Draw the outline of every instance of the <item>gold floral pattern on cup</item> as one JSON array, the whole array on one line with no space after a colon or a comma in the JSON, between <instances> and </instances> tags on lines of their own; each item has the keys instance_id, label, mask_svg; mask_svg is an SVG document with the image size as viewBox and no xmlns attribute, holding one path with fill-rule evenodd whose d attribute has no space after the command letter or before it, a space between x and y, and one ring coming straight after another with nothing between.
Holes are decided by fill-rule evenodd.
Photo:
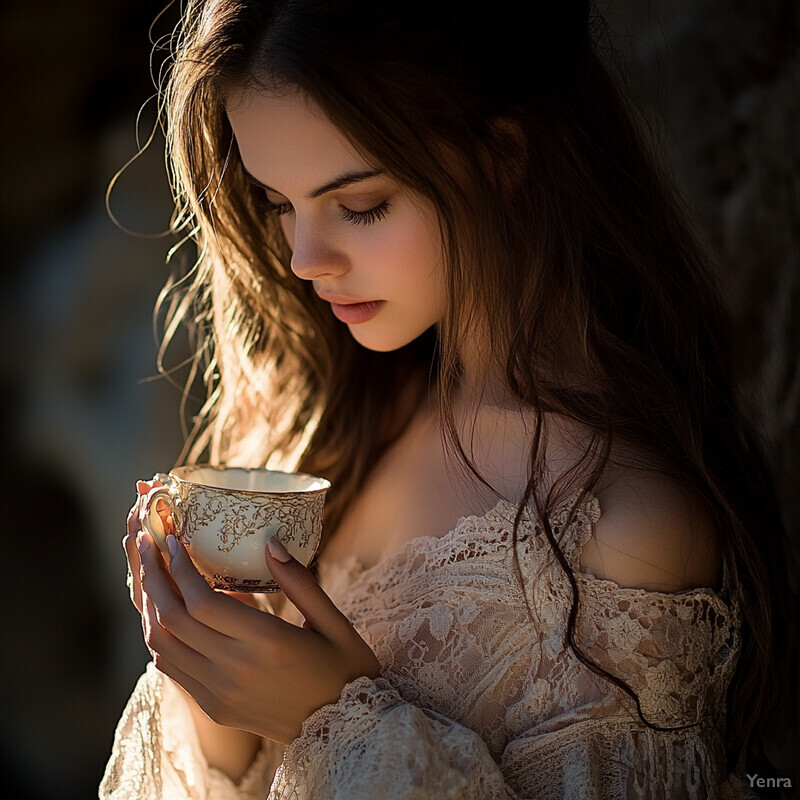
<instances>
[{"instance_id":1,"label":"gold floral pattern on cup","mask_svg":"<svg viewBox=\"0 0 800 800\"><path fill-rule=\"evenodd\" d=\"M163 521L156 511L159 498L169 505L175 532L204 578L213 588L242 592L274 592L279 590L266 565L264 550L268 538L275 534L294 558L307 566L317 551L321 537L325 496L330 484L327 480L303 473L290 473L261 469L199 465L177 467L168 474L158 473L153 478L165 485L150 492L142 513L142 526L149 531L164 554L166 550Z\"/></svg>"}]
</instances>

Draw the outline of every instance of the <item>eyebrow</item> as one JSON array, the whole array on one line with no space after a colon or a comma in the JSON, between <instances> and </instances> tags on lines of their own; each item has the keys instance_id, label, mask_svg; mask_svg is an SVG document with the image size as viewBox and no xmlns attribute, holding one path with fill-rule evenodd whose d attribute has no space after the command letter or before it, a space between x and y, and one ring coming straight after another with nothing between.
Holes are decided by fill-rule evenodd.
<instances>
[{"instance_id":1,"label":"eyebrow","mask_svg":"<svg viewBox=\"0 0 800 800\"><path fill-rule=\"evenodd\" d=\"M310 192L306 196L307 199L315 199L328 192L343 188L354 183L360 182L385 174L384 170L366 170L362 171L352 171L344 173L318 188ZM242 164L242 168L249 181L261 189L278 194L283 194L254 177Z\"/></svg>"}]
</instances>

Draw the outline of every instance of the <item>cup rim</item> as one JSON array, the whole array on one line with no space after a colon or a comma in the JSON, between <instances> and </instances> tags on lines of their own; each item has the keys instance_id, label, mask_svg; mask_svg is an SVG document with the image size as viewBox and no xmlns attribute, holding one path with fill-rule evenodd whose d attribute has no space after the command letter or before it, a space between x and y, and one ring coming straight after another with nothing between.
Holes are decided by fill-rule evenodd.
<instances>
[{"instance_id":1,"label":"cup rim","mask_svg":"<svg viewBox=\"0 0 800 800\"><path fill-rule=\"evenodd\" d=\"M261 495L266 494L278 496L303 495L310 495L327 492L331 486L330 480L308 473L302 472L293 472L255 467L246 467L235 465L207 464L193 464L179 465L171 469L169 474L182 482L207 489L225 492L232 492L250 495ZM301 489L285 491L272 491L232 488L228 488L186 478L179 474L176 474L176 470L191 470L210 469L219 472L231 470L237 470L249 473L255 473L294 476L312 479L322 484L319 488L311 489Z\"/></svg>"}]
</instances>

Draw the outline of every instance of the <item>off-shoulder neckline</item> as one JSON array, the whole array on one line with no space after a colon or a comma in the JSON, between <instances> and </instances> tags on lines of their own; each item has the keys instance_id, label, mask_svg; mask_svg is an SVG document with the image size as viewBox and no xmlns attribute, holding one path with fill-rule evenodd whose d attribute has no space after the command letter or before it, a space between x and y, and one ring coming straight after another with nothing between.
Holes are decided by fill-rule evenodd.
<instances>
[{"instance_id":1,"label":"off-shoulder neckline","mask_svg":"<svg viewBox=\"0 0 800 800\"><path fill-rule=\"evenodd\" d=\"M440 536L428 535L420 535L407 540L399 550L384 557L370 565L365 565L356 554L351 554L332 563L320 561L320 567L325 571L345 571L352 576L359 578L363 575L370 574L435 542L443 542L454 539L463 532L469 523L481 523L499 514L505 521L513 520L519 508L518 504L501 497L494 505L483 514L474 514L461 516L452 528ZM600 506L596 498L589 490L579 489L574 491L557 505L551 515L551 521L561 509L570 508L578 496L584 495L582 502L578 506L576 511L588 512L593 522L600 518ZM529 505L521 521L522 526L527 522L535 524L539 519Z\"/></svg>"},{"instance_id":2,"label":"off-shoulder neckline","mask_svg":"<svg viewBox=\"0 0 800 800\"><path fill-rule=\"evenodd\" d=\"M384 557L370 565L365 565L355 553L331 563L320 560L320 573L346 573L350 582L358 581L385 570L398 561L409 560L410 556L429 549L436 542L438 548L445 546L445 542L453 542L467 530L474 535L474 526L499 515L512 525L519 508L518 504L501 497L492 507L483 514L466 515L459 518L453 528L440 536L420 535L407 540L399 550ZM718 601L724 601L727 595L728 579L727 569L723 567L722 587L718 591L712 587L694 587L674 592L666 592L635 587L624 587L611 580L580 571L573 566L575 576L583 583L595 584L598 588L628 596L647 596L680 599L691 597L706 596ZM570 525L574 524L580 516L594 524L600 517L602 512L598 499L589 489L580 488L573 491L557 504L548 516L551 523L565 517L577 500L576 515ZM530 525L534 526L541 521L534 510L528 505L521 521L521 526ZM573 543L580 549L585 541L578 540ZM489 542L485 536L480 541Z\"/></svg>"}]
</instances>

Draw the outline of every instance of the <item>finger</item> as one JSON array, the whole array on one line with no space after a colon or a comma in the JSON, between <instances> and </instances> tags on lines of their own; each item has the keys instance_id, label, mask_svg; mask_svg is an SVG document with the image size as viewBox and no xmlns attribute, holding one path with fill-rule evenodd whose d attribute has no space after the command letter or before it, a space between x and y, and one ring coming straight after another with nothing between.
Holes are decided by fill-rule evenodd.
<instances>
[{"instance_id":1,"label":"finger","mask_svg":"<svg viewBox=\"0 0 800 800\"><path fill-rule=\"evenodd\" d=\"M344 637L351 638L353 630L351 623L328 596L308 569L290 555L277 538L273 536L268 541L266 551L266 561L272 575L287 597L303 615L311 629L323 634L334 641L340 640Z\"/></svg>"},{"instance_id":2,"label":"finger","mask_svg":"<svg viewBox=\"0 0 800 800\"><path fill-rule=\"evenodd\" d=\"M139 556L135 541L135 536L129 533L123 538L122 542L123 548L126 554L128 569L128 577L127 579L130 597L133 604L140 613L142 613L142 605Z\"/></svg>"},{"instance_id":3,"label":"finger","mask_svg":"<svg viewBox=\"0 0 800 800\"><path fill-rule=\"evenodd\" d=\"M263 595L243 592L239 592L224 590L217 590L231 598L252 608L269 613L274 615L274 611L268 600Z\"/></svg>"},{"instance_id":4,"label":"finger","mask_svg":"<svg viewBox=\"0 0 800 800\"><path fill-rule=\"evenodd\" d=\"M146 500L146 496L152 489L163 485L161 481L155 480L150 482L139 480L136 484L137 498L129 511L126 522L127 524L127 533L135 536L141 529L141 521L140 521L143 504Z\"/></svg>"},{"instance_id":5,"label":"finger","mask_svg":"<svg viewBox=\"0 0 800 800\"><path fill-rule=\"evenodd\" d=\"M175 636L161 624L157 607L146 591L143 594L143 613L142 617L145 642L150 652L155 666L166 674L176 677L163 668L168 664L200 684L206 685L212 681L215 674L214 664L201 653L195 650Z\"/></svg>"},{"instance_id":6,"label":"finger","mask_svg":"<svg viewBox=\"0 0 800 800\"><path fill-rule=\"evenodd\" d=\"M141 530L140 513L140 506L141 498L137 498L137 500L130 509L126 521L127 534L134 536Z\"/></svg>"},{"instance_id":7,"label":"finger","mask_svg":"<svg viewBox=\"0 0 800 800\"><path fill-rule=\"evenodd\" d=\"M156 654L153 658L154 666L162 673L173 680L200 708L211 720L212 715L217 716L213 696L209 690L199 681L179 668L165 657Z\"/></svg>"},{"instance_id":8,"label":"finger","mask_svg":"<svg viewBox=\"0 0 800 800\"><path fill-rule=\"evenodd\" d=\"M194 617L189 611L179 586L171 581L162 557L148 535L140 535L138 544L142 570L142 586L144 601L154 608L158 625L189 647L198 652L210 654L226 648L230 645L230 638L223 632L208 626ZM210 600L215 600L214 593L206 584L206 588L212 596Z\"/></svg>"},{"instance_id":9,"label":"finger","mask_svg":"<svg viewBox=\"0 0 800 800\"><path fill-rule=\"evenodd\" d=\"M171 535L166 538L170 553L169 572L183 598L183 603L187 613L190 617L208 628L223 634L229 638L246 639L256 624L263 624L262 618L270 616L223 593L213 590L198 571L181 542Z\"/></svg>"}]
</instances>

